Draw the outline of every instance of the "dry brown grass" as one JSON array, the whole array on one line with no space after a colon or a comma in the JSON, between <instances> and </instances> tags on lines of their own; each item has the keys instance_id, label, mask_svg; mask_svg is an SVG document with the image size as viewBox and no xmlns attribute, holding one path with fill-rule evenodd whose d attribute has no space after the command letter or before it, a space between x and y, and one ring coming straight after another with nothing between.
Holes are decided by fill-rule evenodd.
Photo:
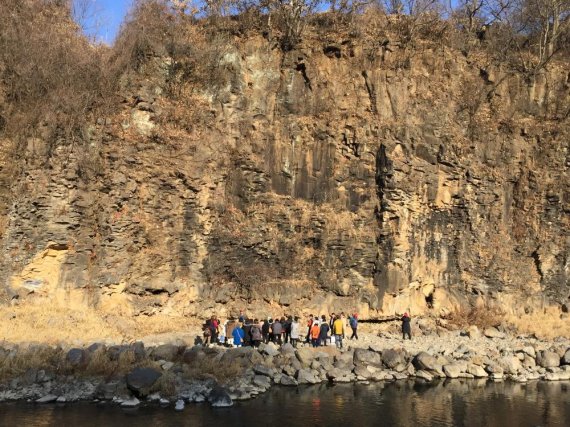
<instances>
[{"instance_id":1,"label":"dry brown grass","mask_svg":"<svg viewBox=\"0 0 570 427\"><path fill-rule=\"evenodd\" d=\"M497 308L482 308L477 307L466 310L451 312L446 318L449 322L451 324L460 328L464 328L469 326L474 325L481 329L499 326L505 319L505 312Z\"/></svg>"},{"instance_id":2,"label":"dry brown grass","mask_svg":"<svg viewBox=\"0 0 570 427\"><path fill-rule=\"evenodd\" d=\"M558 307L551 307L535 313L517 316L513 315L506 318L507 322L512 325L522 334L535 334L537 337L550 340L560 336L566 337L570 337L570 319L562 314Z\"/></svg>"},{"instance_id":3,"label":"dry brown grass","mask_svg":"<svg viewBox=\"0 0 570 427\"><path fill-rule=\"evenodd\" d=\"M196 379L204 380L205 379L216 379L217 381L222 383L237 377L243 373L243 368L238 363L230 364L222 364L216 359L206 356L206 357L198 359L191 364L185 365L183 367L183 376L187 379L191 380Z\"/></svg>"},{"instance_id":4,"label":"dry brown grass","mask_svg":"<svg viewBox=\"0 0 570 427\"><path fill-rule=\"evenodd\" d=\"M4 357L0 353L0 379L7 379L16 377L23 374L30 369L43 369L48 368L58 370L63 366L64 354L63 350L59 347L36 346L32 346L27 349L17 351Z\"/></svg>"}]
</instances>

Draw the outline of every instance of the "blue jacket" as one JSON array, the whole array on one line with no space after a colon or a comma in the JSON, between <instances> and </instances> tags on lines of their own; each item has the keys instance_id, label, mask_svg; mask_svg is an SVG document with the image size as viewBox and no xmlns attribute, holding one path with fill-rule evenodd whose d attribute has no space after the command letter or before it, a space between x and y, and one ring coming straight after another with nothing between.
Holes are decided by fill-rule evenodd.
<instances>
[{"instance_id":1,"label":"blue jacket","mask_svg":"<svg viewBox=\"0 0 570 427\"><path fill-rule=\"evenodd\" d=\"M244 330L240 327L236 327L233 332L232 334L234 339L234 345L242 345L242 342L245 335Z\"/></svg>"}]
</instances>

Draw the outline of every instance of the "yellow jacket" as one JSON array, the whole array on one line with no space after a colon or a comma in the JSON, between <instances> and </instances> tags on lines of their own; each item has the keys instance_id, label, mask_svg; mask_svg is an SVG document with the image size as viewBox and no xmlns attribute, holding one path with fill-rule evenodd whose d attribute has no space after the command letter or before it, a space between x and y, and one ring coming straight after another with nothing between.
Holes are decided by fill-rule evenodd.
<instances>
[{"instance_id":1,"label":"yellow jacket","mask_svg":"<svg viewBox=\"0 0 570 427\"><path fill-rule=\"evenodd\" d=\"M336 335L343 335L344 333L344 323L342 319L340 318L339 318L335 320L333 324L333 334Z\"/></svg>"}]
</instances>

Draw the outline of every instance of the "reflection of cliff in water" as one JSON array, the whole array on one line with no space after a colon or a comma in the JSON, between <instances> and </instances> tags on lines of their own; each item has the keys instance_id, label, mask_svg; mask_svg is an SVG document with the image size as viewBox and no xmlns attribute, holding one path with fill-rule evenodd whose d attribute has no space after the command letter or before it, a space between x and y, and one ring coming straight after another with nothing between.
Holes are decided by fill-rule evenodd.
<instances>
[{"instance_id":1,"label":"reflection of cliff in water","mask_svg":"<svg viewBox=\"0 0 570 427\"><path fill-rule=\"evenodd\" d=\"M105 425L111 427L122 427L126 419L134 425L138 421L145 425L161 426L182 425L227 427L284 426L292 427L299 426L474 426L497 427L570 425L570 382L534 382L523 384L508 382L494 383L483 380L452 380L429 384L410 381L396 383L324 385L293 388L275 388L255 400L237 403L232 409L212 410L208 405L189 405L183 413L153 406L141 407L135 410L124 411L114 405L100 405L80 404L65 406L41 406L25 404L0 404L0 425L11 425L15 419L30 427L50 425Z\"/></svg>"}]
</instances>

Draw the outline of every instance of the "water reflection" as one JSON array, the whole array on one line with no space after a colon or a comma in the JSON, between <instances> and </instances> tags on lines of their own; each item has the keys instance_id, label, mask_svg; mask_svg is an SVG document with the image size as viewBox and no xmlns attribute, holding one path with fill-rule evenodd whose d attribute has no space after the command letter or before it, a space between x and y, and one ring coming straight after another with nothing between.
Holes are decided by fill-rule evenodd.
<instances>
[{"instance_id":1,"label":"water reflection","mask_svg":"<svg viewBox=\"0 0 570 427\"><path fill-rule=\"evenodd\" d=\"M291 389L277 388L253 401L239 403L233 408L215 410L206 405L189 405L183 413L174 412L172 408L165 409L151 406L126 411L111 405L85 404L66 405L0 404L0 426L24 425L33 427L56 426L97 426L122 427L129 425L220 427L229 426L363 426L482 426L489 427L532 426L570 426L570 382L533 382L526 384L503 382L497 383L473 380L453 380L430 384L410 381L387 384L381 383L369 385L324 385Z\"/></svg>"}]
</instances>

